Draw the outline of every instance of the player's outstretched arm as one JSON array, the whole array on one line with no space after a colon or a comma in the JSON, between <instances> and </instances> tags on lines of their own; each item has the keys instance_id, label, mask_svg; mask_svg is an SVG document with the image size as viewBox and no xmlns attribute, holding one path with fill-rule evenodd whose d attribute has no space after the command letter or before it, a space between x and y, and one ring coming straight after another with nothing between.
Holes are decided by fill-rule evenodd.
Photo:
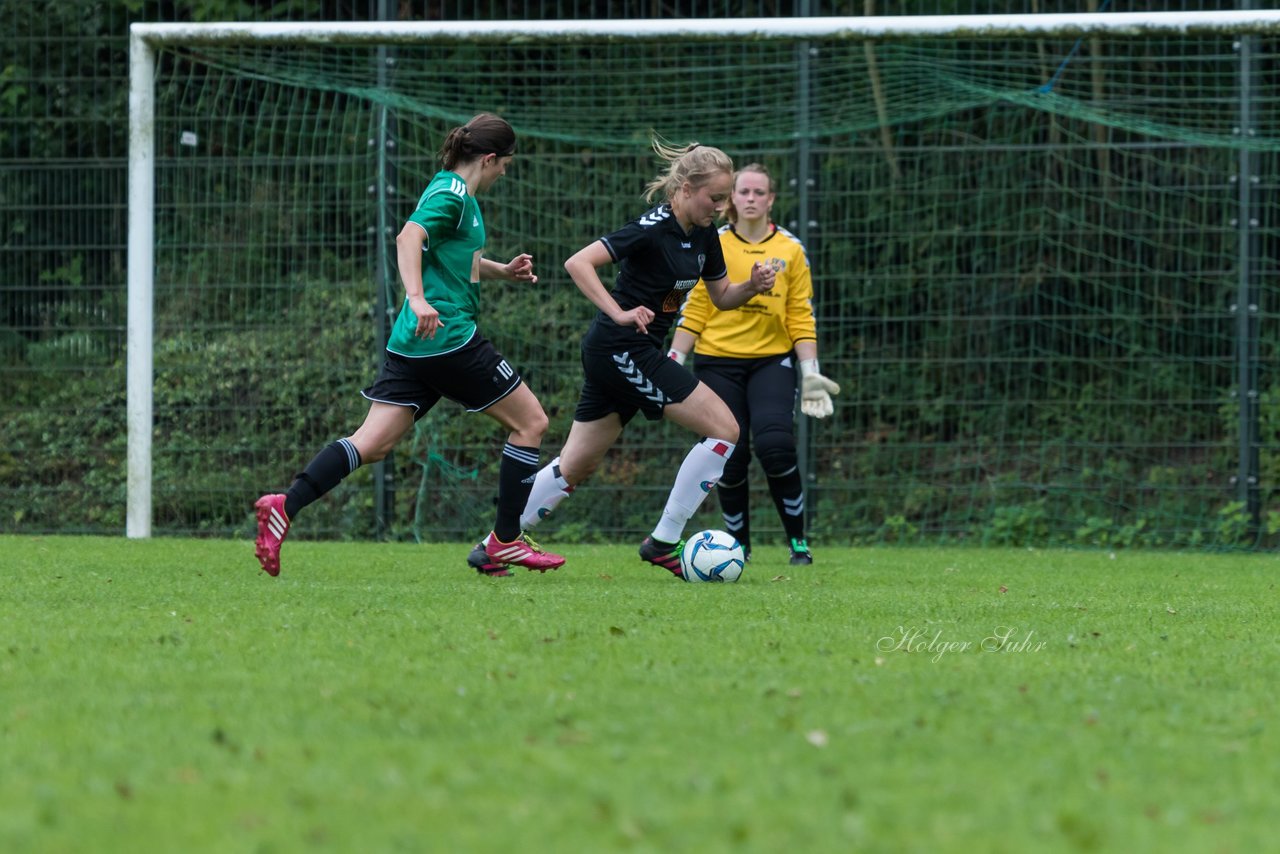
<instances>
[{"instance_id":1,"label":"player's outstretched arm","mask_svg":"<svg viewBox=\"0 0 1280 854\"><path fill-rule=\"evenodd\" d=\"M532 256L526 253L522 253L505 264L482 257L479 266L479 273L481 280L492 280L497 279L511 281L534 283L538 282L538 276L534 274Z\"/></svg>"},{"instance_id":2,"label":"player's outstretched arm","mask_svg":"<svg viewBox=\"0 0 1280 854\"><path fill-rule=\"evenodd\" d=\"M776 273L771 266L757 262L753 265L750 279L740 284L731 283L727 276L714 281L703 281L713 304L720 310L731 310L743 305L756 295L770 290L775 283Z\"/></svg>"}]
</instances>

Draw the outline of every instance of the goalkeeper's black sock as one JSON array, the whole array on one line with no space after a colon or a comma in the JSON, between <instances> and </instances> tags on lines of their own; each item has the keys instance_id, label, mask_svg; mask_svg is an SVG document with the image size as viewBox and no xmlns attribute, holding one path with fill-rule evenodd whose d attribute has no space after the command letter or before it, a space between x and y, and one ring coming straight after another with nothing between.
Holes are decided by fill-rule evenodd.
<instances>
[{"instance_id":1,"label":"goalkeeper's black sock","mask_svg":"<svg viewBox=\"0 0 1280 854\"><path fill-rule=\"evenodd\" d=\"M301 509L317 500L335 487L347 476L361 465L360 454L349 439L343 438L323 448L297 477L286 493L285 512L289 519L293 520Z\"/></svg>"},{"instance_id":2,"label":"goalkeeper's black sock","mask_svg":"<svg viewBox=\"0 0 1280 854\"><path fill-rule=\"evenodd\" d=\"M729 485L722 481L716 488L720 504L725 530L735 537L746 553L750 553L749 492L748 480L744 477L741 481Z\"/></svg>"},{"instance_id":3,"label":"goalkeeper's black sock","mask_svg":"<svg viewBox=\"0 0 1280 854\"><path fill-rule=\"evenodd\" d=\"M769 489L788 539L805 540L804 497L802 479L798 467L793 467L790 471L778 476L767 476Z\"/></svg>"}]
</instances>

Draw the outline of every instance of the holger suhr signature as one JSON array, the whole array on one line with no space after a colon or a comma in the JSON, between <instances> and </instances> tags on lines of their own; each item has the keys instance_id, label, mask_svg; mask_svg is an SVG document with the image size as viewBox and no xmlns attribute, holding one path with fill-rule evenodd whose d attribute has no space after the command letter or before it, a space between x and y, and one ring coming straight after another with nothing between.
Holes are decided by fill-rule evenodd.
<instances>
[{"instance_id":1,"label":"holger suhr signature","mask_svg":"<svg viewBox=\"0 0 1280 854\"><path fill-rule=\"evenodd\" d=\"M1036 639L1034 630L1021 631L1016 627L998 626L989 634L979 640L952 639L944 637L943 629L930 630L919 627L898 626L894 633L880 638L876 643L876 650L882 652L898 651L930 654L933 662L940 662L947 654L973 652L1021 653L1042 651L1047 645L1047 641Z\"/></svg>"}]
</instances>

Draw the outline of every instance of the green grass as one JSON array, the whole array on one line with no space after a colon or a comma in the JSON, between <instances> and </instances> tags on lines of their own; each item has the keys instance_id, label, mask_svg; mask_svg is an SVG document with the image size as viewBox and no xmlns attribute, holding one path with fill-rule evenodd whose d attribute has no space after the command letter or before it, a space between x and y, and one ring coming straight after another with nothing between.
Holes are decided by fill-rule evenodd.
<instances>
[{"instance_id":1,"label":"green grass","mask_svg":"<svg viewBox=\"0 0 1280 854\"><path fill-rule=\"evenodd\" d=\"M762 547L739 585L685 585L637 561L631 547L566 546L567 567L556 573L484 580L461 568L467 546L290 542L278 580L259 573L248 542L0 537L0 851L923 851L1272 851L1280 743L1274 722L1277 672L1276 561L1271 556L992 550L818 549L814 568L789 568L782 547Z\"/></svg>"}]
</instances>

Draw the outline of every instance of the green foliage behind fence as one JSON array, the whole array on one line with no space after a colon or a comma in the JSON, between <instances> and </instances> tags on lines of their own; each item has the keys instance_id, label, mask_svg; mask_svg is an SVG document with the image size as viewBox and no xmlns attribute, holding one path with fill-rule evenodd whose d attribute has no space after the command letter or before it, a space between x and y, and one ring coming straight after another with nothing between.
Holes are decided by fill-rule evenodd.
<instances>
[{"instance_id":1,"label":"green foliage behind fence","mask_svg":"<svg viewBox=\"0 0 1280 854\"><path fill-rule=\"evenodd\" d=\"M1277 407L1272 227L1280 134L1276 124L1277 58L1272 40L1254 39L1248 66L1231 38L1120 40L999 42L670 44L396 47L384 56L365 50L177 50L161 55L158 116L155 522L158 533L246 534L255 495L284 486L318 448L358 426L382 342L380 297L394 310L401 290L385 251L429 175L442 132L481 108L501 111L522 135L511 175L483 200L494 258L532 251L543 281L535 287L489 284L484 330L525 376L553 418L548 456L566 435L580 381L576 342L594 312L559 269L568 254L644 209L639 190L658 167L646 149L649 133L721 145L739 161L764 160L781 182L776 219L804 236L814 266L823 366L846 387L833 418L806 425L814 538L846 542L1074 543L1093 546L1226 546L1273 540ZM116 200L95 217L93 204L63 206L85 239L57 243L58 204L38 212L42 173L6 175L5 202L13 208L4 255L6 329L0 331L6 438L0 453L0 531L121 531L124 511L123 183L118 164L123 102L118 84L101 98L114 123L95 132L118 159L110 180L79 173L80 196ZM300 536L462 538L480 535L489 521L501 433L493 423L445 404L426 417L384 470L388 516L376 519L375 473L364 470L308 512ZM611 539L650 527L690 438L678 429L636 422L599 474L545 528L554 538ZM54 152L47 125L17 147L18 120L36 85L17 64L0 81L0 138L12 157ZM759 473L756 530L777 532ZM1258 457L1252 490L1237 484L1242 448ZM1235 131L1246 106L1255 116L1246 133ZM1254 193L1242 209L1241 173ZM715 524L714 501L696 521ZM1026 11L1007 7L924 11Z\"/></svg>"}]
</instances>

